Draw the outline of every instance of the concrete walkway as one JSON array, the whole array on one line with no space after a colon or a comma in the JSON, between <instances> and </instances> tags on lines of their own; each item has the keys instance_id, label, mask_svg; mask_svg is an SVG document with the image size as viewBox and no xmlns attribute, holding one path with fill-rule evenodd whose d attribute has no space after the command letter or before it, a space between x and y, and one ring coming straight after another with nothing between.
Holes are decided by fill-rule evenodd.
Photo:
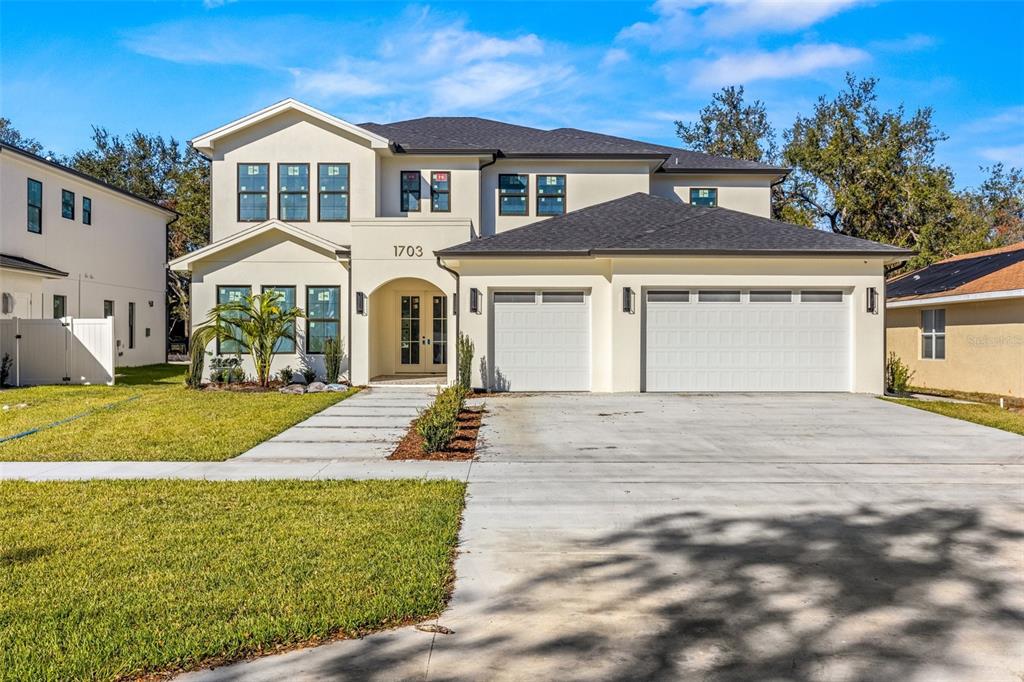
<instances>
[{"instance_id":1,"label":"concrete walkway","mask_svg":"<svg viewBox=\"0 0 1024 682\"><path fill-rule=\"evenodd\" d=\"M784 395L540 395L487 398L488 414L481 432L480 460L472 463L389 462L356 456L334 460L293 460L304 444L299 427L282 458L253 457L197 467L233 467L231 477L332 478L439 477L469 480L452 603L437 622L455 631L447 636L406 628L180 676L189 682L258 682L276 680L607 680L662 679L937 682L966 679L1019 681L1024 655L1024 437L863 396ZM62 466L95 465L94 476L134 476L147 467L174 467L154 476L189 476L197 471L182 463L43 464L36 477L86 477ZM227 474L217 468L197 478Z\"/></svg>"}]
</instances>

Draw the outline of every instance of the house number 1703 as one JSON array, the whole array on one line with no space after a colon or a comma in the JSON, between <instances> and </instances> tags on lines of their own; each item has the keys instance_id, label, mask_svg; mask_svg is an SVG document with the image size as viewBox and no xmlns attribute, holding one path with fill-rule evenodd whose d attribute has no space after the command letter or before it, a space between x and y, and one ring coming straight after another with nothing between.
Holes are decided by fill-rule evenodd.
<instances>
[{"instance_id":1,"label":"house number 1703","mask_svg":"<svg viewBox=\"0 0 1024 682\"><path fill-rule=\"evenodd\" d=\"M410 258L423 256L423 248L419 245L394 245L393 248L395 257L408 257Z\"/></svg>"}]
</instances>

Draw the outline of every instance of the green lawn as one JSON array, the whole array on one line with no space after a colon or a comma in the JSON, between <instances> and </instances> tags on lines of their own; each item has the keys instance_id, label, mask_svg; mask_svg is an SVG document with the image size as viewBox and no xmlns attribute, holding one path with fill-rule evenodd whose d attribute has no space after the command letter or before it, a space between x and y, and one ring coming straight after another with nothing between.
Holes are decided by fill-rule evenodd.
<instances>
[{"instance_id":1,"label":"green lawn","mask_svg":"<svg viewBox=\"0 0 1024 682\"><path fill-rule=\"evenodd\" d=\"M152 481L0 482L0 680L111 680L150 672L187 668L328 637L351 636L436 615L443 609L453 577L452 565L464 495L462 483L431 481L287 481L229 482L156 480Z\"/></svg>"},{"instance_id":2,"label":"green lawn","mask_svg":"<svg viewBox=\"0 0 1024 682\"><path fill-rule=\"evenodd\" d=\"M1018 434L1024 435L1024 413L1007 409L1001 409L997 406L986 404L960 403L906 399L886 398L888 401L991 427Z\"/></svg>"},{"instance_id":3,"label":"green lawn","mask_svg":"<svg viewBox=\"0 0 1024 682\"><path fill-rule=\"evenodd\" d=\"M278 393L196 392L183 387L184 366L155 365L144 367L119 369L116 386L46 386L0 390L0 404L10 407L0 413L0 439L96 409L89 415L18 439L0 443L0 461L143 460L223 460L234 457L355 392L288 395Z\"/></svg>"}]
</instances>

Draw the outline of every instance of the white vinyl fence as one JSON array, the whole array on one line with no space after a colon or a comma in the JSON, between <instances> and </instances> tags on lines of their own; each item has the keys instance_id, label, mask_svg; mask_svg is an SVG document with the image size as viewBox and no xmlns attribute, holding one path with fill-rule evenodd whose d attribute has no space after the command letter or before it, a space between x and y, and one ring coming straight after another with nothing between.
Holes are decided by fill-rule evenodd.
<instances>
[{"instance_id":1,"label":"white vinyl fence","mask_svg":"<svg viewBox=\"0 0 1024 682\"><path fill-rule=\"evenodd\" d=\"M7 383L16 386L47 384L113 384L115 372L115 344L113 330L113 318L87 319L66 317L59 319L15 319L0 320L0 359L7 353L13 362Z\"/></svg>"}]
</instances>

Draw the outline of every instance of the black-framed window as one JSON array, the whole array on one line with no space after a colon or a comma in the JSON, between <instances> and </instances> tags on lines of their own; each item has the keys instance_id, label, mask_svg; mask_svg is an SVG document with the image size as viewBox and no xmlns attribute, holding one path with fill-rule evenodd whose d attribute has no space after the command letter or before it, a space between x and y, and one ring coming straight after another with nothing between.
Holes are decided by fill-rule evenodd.
<instances>
[{"instance_id":1,"label":"black-framed window","mask_svg":"<svg viewBox=\"0 0 1024 682\"><path fill-rule=\"evenodd\" d=\"M451 212L450 200L451 182L451 171L431 171L431 212Z\"/></svg>"},{"instance_id":2,"label":"black-framed window","mask_svg":"<svg viewBox=\"0 0 1024 682\"><path fill-rule=\"evenodd\" d=\"M104 318L109 318L115 316L115 304L113 300L103 300L103 308Z\"/></svg>"},{"instance_id":3,"label":"black-framed window","mask_svg":"<svg viewBox=\"0 0 1024 682\"><path fill-rule=\"evenodd\" d=\"M279 303L280 307L286 311L296 307L296 287L292 285L262 285L261 292L275 291L281 293L283 297ZM288 326L287 332L290 338L283 337L278 340L273 350L274 353L294 353L296 348L295 341L295 328L293 323Z\"/></svg>"},{"instance_id":4,"label":"black-framed window","mask_svg":"<svg viewBox=\"0 0 1024 682\"><path fill-rule=\"evenodd\" d=\"M82 196L82 221L84 225L92 225L92 202L91 198Z\"/></svg>"},{"instance_id":5,"label":"black-framed window","mask_svg":"<svg viewBox=\"0 0 1024 682\"><path fill-rule=\"evenodd\" d=\"M432 330L433 334L432 343L433 354L432 358L433 364L443 364L447 363L447 297L443 296L432 296Z\"/></svg>"},{"instance_id":6,"label":"black-framed window","mask_svg":"<svg viewBox=\"0 0 1024 682\"><path fill-rule=\"evenodd\" d=\"M713 188L690 188L690 204L695 205L713 207L717 207L717 189Z\"/></svg>"},{"instance_id":7,"label":"black-framed window","mask_svg":"<svg viewBox=\"0 0 1024 682\"><path fill-rule=\"evenodd\" d=\"M238 167L238 221L243 222L261 222L269 219L269 163L240 163Z\"/></svg>"},{"instance_id":8,"label":"black-framed window","mask_svg":"<svg viewBox=\"0 0 1024 682\"><path fill-rule=\"evenodd\" d=\"M43 187L41 182L28 177L27 184L27 230L32 233L41 234L42 230L42 201Z\"/></svg>"},{"instance_id":9,"label":"black-framed window","mask_svg":"<svg viewBox=\"0 0 1024 682\"><path fill-rule=\"evenodd\" d=\"M921 311L922 327L922 359L945 359L946 355L945 348L946 324L944 307L939 309L929 309Z\"/></svg>"},{"instance_id":10,"label":"black-framed window","mask_svg":"<svg viewBox=\"0 0 1024 682\"><path fill-rule=\"evenodd\" d=\"M53 294L52 310L54 319L59 319L65 317L67 312L67 300L65 295Z\"/></svg>"},{"instance_id":11,"label":"black-framed window","mask_svg":"<svg viewBox=\"0 0 1024 682\"><path fill-rule=\"evenodd\" d=\"M61 210L63 218L73 220L75 216L75 193L65 189L62 189L62 193Z\"/></svg>"},{"instance_id":12,"label":"black-framed window","mask_svg":"<svg viewBox=\"0 0 1024 682\"><path fill-rule=\"evenodd\" d=\"M306 286L307 298L306 313L307 317L306 352L316 354L323 353L323 343L328 338L333 338L340 341L340 286Z\"/></svg>"},{"instance_id":13,"label":"black-framed window","mask_svg":"<svg viewBox=\"0 0 1024 682\"><path fill-rule=\"evenodd\" d=\"M528 198L529 176L524 174L500 174L499 179L499 215L523 216L528 215Z\"/></svg>"},{"instance_id":14,"label":"black-framed window","mask_svg":"<svg viewBox=\"0 0 1024 682\"><path fill-rule=\"evenodd\" d=\"M416 212L420 211L421 190L421 175L419 171L401 171L401 211L406 212Z\"/></svg>"},{"instance_id":15,"label":"black-framed window","mask_svg":"<svg viewBox=\"0 0 1024 682\"><path fill-rule=\"evenodd\" d=\"M348 163L318 163L318 220L327 222L338 221L348 221L350 216L349 209L349 185L350 167Z\"/></svg>"},{"instance_id":16,"label":"black-framed window","mask_svg":"<svg viewBox=\"0 0 1024 682\"><path fill-rule=\"evenodd\" d=\"M128 349L135 349L135 331L136 315L135 317L136 306L134 302L128 302Z\"/></svg>"},{"instance_id":17,"label":"black-framed window","mask_svg":"<svg viewBox=\"0 0 1024 682\"><path fill-rule=\"evenodd\" d=\"M234 303L240 303L247 297L251 295L251 287L246 285L217 286L217 300L218 304ZM236 336L235 338L218 340L217 347L218 354L231 353L239 353L244 350L240 338Z\"/></svg>"},{"instance_id":18,"label":"black-framed window","mask_svg":"<svg viewBox=\"0 0 1024 682\"><path fill-rule=\"evenodd\" d=\"M537 175L537 203L536 207L537 215L557 215L564 214L566 210L566 175Z\"/></svg>"},{"instance_id":19,"label":"black-framed window","mask_svg":"<svg viewBox=\"0 0 1024 682\"><path fill-rule=\"evenodd\" d=\"M309 163L288 163L286 164L278 164L279 185L278 190L278 218L283 221L300 222L305 222L309 220Z\"/></svg>"}]
</instances>

